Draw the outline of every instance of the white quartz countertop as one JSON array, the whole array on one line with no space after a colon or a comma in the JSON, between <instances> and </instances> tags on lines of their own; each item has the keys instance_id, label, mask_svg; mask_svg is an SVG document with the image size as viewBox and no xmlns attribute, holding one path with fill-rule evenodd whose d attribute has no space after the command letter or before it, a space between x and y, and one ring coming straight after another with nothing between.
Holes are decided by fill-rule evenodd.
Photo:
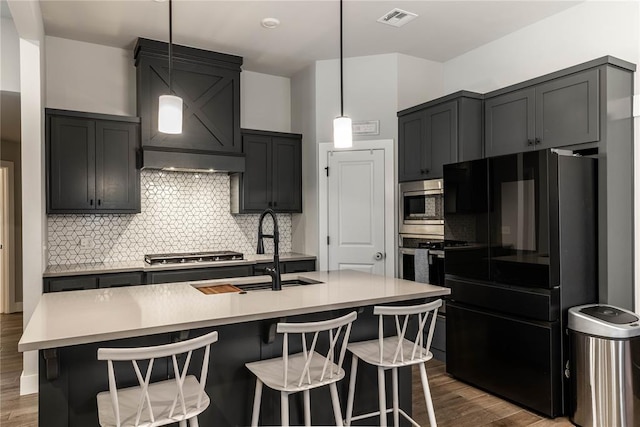
<instances>
[{"instance_id":1,"label":"white quartz countertop","mask_svg":"<svg viewBox=\"0 0 640 427\"><path fill-rule=\"evenodd\" d=\"M272 262L273 258L273 254L249 254L244 256L243 260L192 263L178 264L162 264L150 265L142 260L138 261L129 261L102 263L69 264L48 266L43 274L43 278L81 275L132 272L141 271L139 272L171 270L233 266L254 264ZM290 253L284 253L280 255L280 261L290 261L315 260L316 256L292 252Z\"/></svg>"},{"instance_id":2,"label":"white quartz countertop","mask_svg":"<svg viewBox=\"0 0 640 427\"><path fill-rule=\"evenodd\" d=\"M269 290L249 291L245 293L232 293L205 295L193 286L206 286L216 284L232 284L253 283L271 280L268 276L201 281L51 293L43 294L19 342L19 352L37 350L207 327L339 309L446 295L451 291L447 288L349 270L340 271L299 273L283 275L283 280L299 278L305 278L323 282L317 284L288 287L276 292Z\"/></svg>"}]
</instances>

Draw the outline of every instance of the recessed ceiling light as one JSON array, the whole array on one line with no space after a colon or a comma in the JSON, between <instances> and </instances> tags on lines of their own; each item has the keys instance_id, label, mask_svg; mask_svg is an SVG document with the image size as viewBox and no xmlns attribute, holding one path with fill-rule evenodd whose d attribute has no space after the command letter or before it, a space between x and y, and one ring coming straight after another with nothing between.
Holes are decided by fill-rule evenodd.
<instances>
[{"instance_id":1,"label":"recessed ceiling light","mask_svg":"<svg viewBox=\"0 0 640 427\"><path fill-rule=\"evenodd\" d=\"M378 19L377 22L389 25L396 27L400 27L404 25L417 17L418 15L414 13L410 12L397 8L395 8Z\"/></svg>"},{"instance_id":2,"label":"recessed ceiling light","mask_svg":"<svg viewBox=\"0 0 640 427\"><path fill-rule=\"evenodd\" d=\"M273 29L277 28L280 24L279 20L275 18L265 18L261 21L261 25L265 28L269 29Z\"/></svg>"}]
</instances>

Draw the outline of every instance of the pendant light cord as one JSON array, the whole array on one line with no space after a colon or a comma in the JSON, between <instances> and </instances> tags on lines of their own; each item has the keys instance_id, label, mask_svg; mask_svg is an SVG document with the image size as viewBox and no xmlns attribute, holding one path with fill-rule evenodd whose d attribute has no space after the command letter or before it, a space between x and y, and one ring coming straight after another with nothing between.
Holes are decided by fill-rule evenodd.
<instances>
[{"instance_id":1,"label":"pendant light cord","mask_svg":"<svg viewBox=\"0 0 640 427\"><path fill-rule=\"evenodd\" d=\"M343 104L344 104L343 85L343 0L340 0L340 113L341 117L344 117Z\"/></svg>"},{"instance_id":2,"label":"pendant light cord","mask_svg":"<svg viewBox=\"0 0 640 427\"><path fill-rule=\"evenodd\" d=\"M168 49L169 57L169 93L173 95L172 86L172 8L172 0L169 0L169 51Z\"/></svg>"}]
</instances>

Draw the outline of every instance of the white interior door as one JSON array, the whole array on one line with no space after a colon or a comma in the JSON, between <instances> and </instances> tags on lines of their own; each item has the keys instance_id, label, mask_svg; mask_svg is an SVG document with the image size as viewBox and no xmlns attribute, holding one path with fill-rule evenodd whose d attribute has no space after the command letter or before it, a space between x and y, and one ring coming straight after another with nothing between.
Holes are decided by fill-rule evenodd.
<instances>
[{"instance_id":1,"label":"white interior door","mask_svg":"<svg viewBox=\"0 0 640 427\"><path fill-rule=\"evenodd\" d=\"M333 151L328 153L328 236L329 270L354 269L385 276L385 175L384 150L379 149L371 150Z\"/></svg>"}]
</instances>

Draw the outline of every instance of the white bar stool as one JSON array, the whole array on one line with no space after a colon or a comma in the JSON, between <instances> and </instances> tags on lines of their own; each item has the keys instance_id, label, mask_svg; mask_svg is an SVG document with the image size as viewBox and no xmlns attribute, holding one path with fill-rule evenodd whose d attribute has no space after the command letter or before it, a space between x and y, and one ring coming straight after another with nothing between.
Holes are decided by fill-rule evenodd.
<instances>
[{"instance_id":1,"label":"white bar stool","mask_svg":"<svg viewBox=\"0 0 640 427\"><path fill-rule=\"evenodd\" d=\"M281 423L284 427L289 425L289 395L299 392L303 392L304 402L304 414L305 426L311 426L310 397L309 389L329 385L336 425L342 426L342 415L339 402L336 383L346 375L342 367L352 323L358 317L355 311L341 317L325 321L304 323L278 323L277 328L277 333L284 333L282 357L259 361L246 364L247 368L256 376L256 384L251 425L257 426L259 417L263 383L270 388L281 392ZM288 351L288 334L301 334L303 352L290 355ZM329 338L329 351L323 356L315 351L318 335L323 332L328 332ZM306 333L314 333L311 344L307 349ZM341 343L337 346L343 327L345 331ZM338 355L336 364L336 347Z\"/></svg>"},{"instance_id":2,"label":"white bar stool","mask_svg":"<svg viewBox=\"0 0 640 427\"><path fill-rule=\"evenodd\" d=\"M99 422L102 427L121 427L128 426L143 427L161 426L178 422L181 427L186 427L188 419L190 427L198 427L197 416L209 406L211 400L204 390L209 366L210 345L218 340L218 334L216 330L208 334L185 341L150 347L126 348L99 348L98 359L108 361L109 391L98 393L97 400ZM131 361L140 386L117 389L113 361ZM155 358L163 358L172 357L175 378L158 382L149 383ZM199 381L195 376L187 374L193 351L205 347L203 361ZM178 367L177 355L187 354L182 371ZM149 360L144 378L141 372L138 362Z\"/></svg>"},{"instance_id":3,"label":"white bar stool","mask_svg":"<svg viewBox=\"0 0 640 427\"><path fill-rule=\"evenodd\" d=\"M418 364L420 368L421 378L431 427L436 427L436 421L428 383L425 362L433 358L433 354L429 351L436 322L437 310L442 304L442 300L437 300L426 304L411 306L374 306L374 315L379 315L379 339L348 344L347 348L352 354L352 361L346 417L346 425L350 426L352 421L380 415L380 426L386 426L387 422L386 413L393 412L395 426L399 426L399 414L404 417L415 426L420 426L399 407L398 390L398 368ZM367 363L378 367L379 403L379 411L353 417L353 411L357 366L359 358ZM392 370L393 408L386 410L385 372L388 368ZM385 338L383 329L384 321L384 316L395 316L396 335ZM412 342L405 337L410 317L415 315L418 319L418 333ZM424 328L429 316L431 312L431 319L426 346L424 342ZM402 323L399 316L404 316Z\"/></svg>"}]
</instances>

